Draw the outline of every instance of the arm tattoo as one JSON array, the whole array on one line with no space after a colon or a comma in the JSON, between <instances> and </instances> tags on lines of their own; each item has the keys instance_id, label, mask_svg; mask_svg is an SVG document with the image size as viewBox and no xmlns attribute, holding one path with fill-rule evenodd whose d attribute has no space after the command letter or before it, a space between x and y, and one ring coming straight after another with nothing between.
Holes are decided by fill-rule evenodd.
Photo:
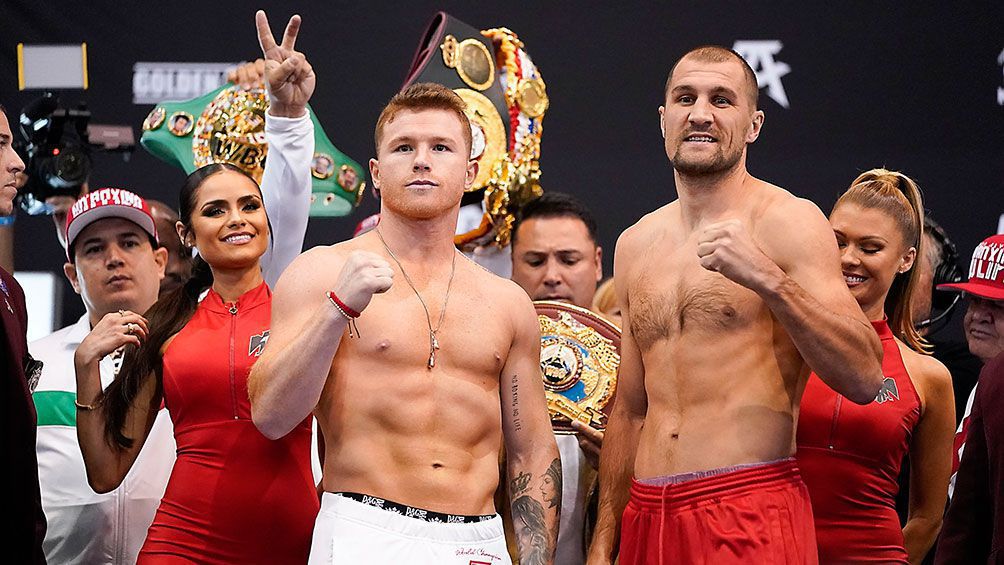
<instances>
[{"instance_id":1,"label":"arm tattoo","mask_svg":"<svg viewBox=\"0 0 1004 565\"><path fill-rule=\"evenodd\" d=\"M512 517L518 545L521 565L545 565L551 562L553 554L552 540L557 540L558 517L560 513L562 482L560 459L556 457L545 471L539 483L539 490L543 503L534 496L536 490L529 486L534 475L522 471L510 482L512 502ZM549 529L547 514L554 514Z\"/></svg>"},{"instance_id":2,"label":"arm tattoo","mask_svg":"<svg viewBox=\"0 0 1004 565\"><path fill-rule=\"evenodd\" d=\"M544 495L544 501L548 503L548 508L558 507L557 511L560 515L561 498L563 485L562 471L561 469L560 458L555 458L549 466L545 473L541 489Z\"/></svg>"},{"instance_id":3,"label":"arm tattoo","mask_svg":"<svg viewBox=\"0 0 1004 565\"><path fill-rule=\"evenodd\" d=\"M532 498L528 494L514 499L512 503L513 522L518 546L521 565L545 565L549 563L551 554L549 547L547 528L543 506L540 502Z\"/></svg>"},{"instance_id":4,"label":"arm tattoo","mask_svg":"<svg viewBox=\"0 0 1004 565\"><path fill-rule=\"evenodd\" d=\"M518 388L518 375L514 374L511 379L512 409L512 413L513 427L515 431L520 431L522 427L521 421L519 415Z\"/></svg>"}]
</instances>

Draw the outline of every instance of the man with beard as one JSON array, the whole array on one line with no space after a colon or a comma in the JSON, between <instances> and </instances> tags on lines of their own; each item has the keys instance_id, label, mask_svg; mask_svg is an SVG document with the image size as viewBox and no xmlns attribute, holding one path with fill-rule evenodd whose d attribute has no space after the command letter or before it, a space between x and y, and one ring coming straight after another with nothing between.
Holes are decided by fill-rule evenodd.
<instances>
[{"instance_id":1,"label":"man with beard","mask_svg":"<svg viewBox=\"0 0 1004 565\"><path fill-rule=\"evenodd\" d=\"M600 471L600 516L590 553L590 563L612 563L620 542L620 563L803 563L817 560L809 497L793 460L797 408L811 367L829 385L856 404L873 401L882 381L880 342L841 278L837 245L829 223L815 205L748 174L745 147L759 136L765 115L757 109L756 75L739 55L722 47L711 46L694 49L676 63L667 81L665 104L659 111L666 152L674 168L679 199L647 215L621 235L615 253L615 284L624 316L617 398L604 441Z\"/></svg>"}]
</instances>

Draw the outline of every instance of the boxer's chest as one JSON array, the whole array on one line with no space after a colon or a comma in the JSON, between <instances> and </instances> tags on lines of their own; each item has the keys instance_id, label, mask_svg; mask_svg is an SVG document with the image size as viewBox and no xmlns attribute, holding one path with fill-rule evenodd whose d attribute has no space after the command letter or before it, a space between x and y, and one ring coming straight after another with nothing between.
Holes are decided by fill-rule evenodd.
<instances>
[{"instance_id":1,"label":"boxer's chest","mask_svg":"<svg viewBox=\"0 0 1004 565\"><path fill-rule=\"evenodd\" d=\"M727 332L741 330L762 319L766 311L765 305L755 293L718 273L710 271L701 266L697 252L697 240L695 236L674 244L662 242L649 248L632 273L629 291L629 302L632 333L643 351L662 340L678 338L688 334L713 336Z\"/></svg>"}]
</instances>

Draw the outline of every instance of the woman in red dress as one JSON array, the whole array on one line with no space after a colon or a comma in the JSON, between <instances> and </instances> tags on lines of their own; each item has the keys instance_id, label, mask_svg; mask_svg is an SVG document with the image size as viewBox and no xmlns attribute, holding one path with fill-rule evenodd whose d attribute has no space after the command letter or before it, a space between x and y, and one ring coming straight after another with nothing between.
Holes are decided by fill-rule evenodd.
<instances>
[{"instance_id":1,"label":"woman in red dress","mask_svg":"<svg viewBox=\"0 0 1004 565\"><path fill-rule=\"evenodd\" d=\"M182 189L179 232L184 242L199 249L192 279L182 288L164 297L143 317L127 312L118 314L131 320L123 339L131 338L140 348L127 351L121 373L101 397L96 363L77 363L78 397L98 400L79 413L78 432L89 479L97 491L116 487L136 459L162 401L171 415L179 452L164 496L139 556L138 563L306 563L314 520L319 506L310 466L311 430L309 417L286 437L272 442L261 434L252 423L247 388L248 371L267 342L272 294L263 277L259 262L269 245L270 229L258 185L241 170L229 164L214 164L193 172Z\"/></svg>"},{"instance_id":2,"label":"woman in red dress","mask_svg":"<svg viewBox=\"0 0 1004 565\"><path fill-rule=\"evenodd\" d=\"M863 406L847 401L811 374L802 398L797 433L797 461L812 500L821 563L875 562L890 563L921 563L940 530L947 493L954 426L954 404L951 379L946 367L926 353L926 344L915 329L909 306L918 281L918 269L914 268L922 242L923 206L919 190L912 180L898 172L877 169L861 174L837 202L829 218L840 248L843 273L849 288L880 337L884 351L883 370L886 379L874 402ZM909 515L906 525L901 527L895 504L902 461L907 455L911 461Z\"/></svg>"}]
</instances>

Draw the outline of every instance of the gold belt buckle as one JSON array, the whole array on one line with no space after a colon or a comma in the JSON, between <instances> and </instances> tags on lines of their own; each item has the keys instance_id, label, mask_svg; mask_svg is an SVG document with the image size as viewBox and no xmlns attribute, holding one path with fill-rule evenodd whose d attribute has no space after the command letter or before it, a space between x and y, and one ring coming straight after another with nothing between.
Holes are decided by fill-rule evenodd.
<instances>
[{"instance_id":1,"label":"gold belt buckle","mask_svg":"<svg viewBox=\"0 0 1004 565\"><path fill-rule=\"evenodd\" d=\"M615 392L620 358L619 352L621 331L618 327L601 316L583 308L555 301L536 301L535 305L541 332L541 371L552 427L556 433L572 433L571 421L577 420L599 430L605 429Z\"/></svg>"}]
</instances>

